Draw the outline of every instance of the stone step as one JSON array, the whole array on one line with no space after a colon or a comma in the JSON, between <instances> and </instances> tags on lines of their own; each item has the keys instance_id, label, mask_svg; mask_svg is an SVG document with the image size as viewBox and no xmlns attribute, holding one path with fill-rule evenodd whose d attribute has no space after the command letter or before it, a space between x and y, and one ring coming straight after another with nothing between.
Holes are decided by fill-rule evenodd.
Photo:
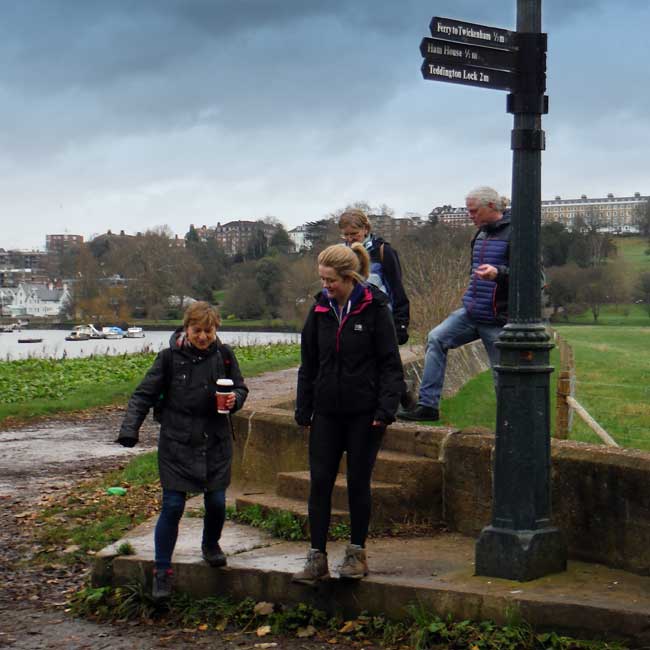
<instances>
[{"instance_id":1,"label":"stone step","mask_svg":"<svg viewBox=\"0 0 650 650\"><path fill-rule=\"evenodd\" d=\"M256 505L260 507L264 513L285 511L306 519L308 516L308 507L306 499L293 499L280 496L274 493L258 493L240 496L236 500L236 506L239 510ZM332 509L331 518L331 523L334 524L342 522L349 523L349 514L347 510L339 509Z\"/></svg>"},{"instance_id":2,"label":"stone step","mask_svg":"<svg viewBox=\"0 0 650 650\"><path fill-rule=\"evenodd\" d=\"M373 480L383 483L398 483L400 487L400 494L402 501L403 519L426 519L434 523L442 521L443 467L443 463L427 457L382 449L378 455L373 473ZM345 454L341 464L341 473L346 474Z\"/></svg>"},{"instance_id":3,"label":"stone step","mask_svg":"<svg viewBox=\"0 0 650 650\"><path fill-rule=\"evenodd\" d=\"M404 503L401 485L394 483L388 483L376 481L371 482L372 497L373 521L403 521ZM278 496L300 500L307 500L310 486L310 475L308 471L301 472L283 472L278 474L278 480L276 490ZM347 483L345 475L339 474L336 479L332 495L332 507L341 510L348 508Z\"/></svg>"},{"instance_id":4,"label":"stone step","mask_svg":"<svg viewBox=\"0 0 650 650\"><path fill-rule=\"evenodd\" d=\"M382 442L382 450L395 451L411 454L417 456L423 456L436 460L441 456L442 446L451 434L458 433L458 429L452 427L425 425L415 422L404 422L398 421L388 426Z\"/></svg>"}]
</instances>

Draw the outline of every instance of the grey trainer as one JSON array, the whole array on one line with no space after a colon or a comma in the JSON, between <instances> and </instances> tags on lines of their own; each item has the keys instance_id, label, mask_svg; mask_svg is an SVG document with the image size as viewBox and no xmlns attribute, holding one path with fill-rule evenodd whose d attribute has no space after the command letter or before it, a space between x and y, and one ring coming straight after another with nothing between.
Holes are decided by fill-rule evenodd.
<instances>
[{"instance_id":1,"label":"grey trainer","mask_svg":"<svg viewBox=\"0 0 650 650\"><path fill-rule=\"evenodd\" d=\"M327 553L314 549L310 549L308 553L306 562L303 570L293 574L291 582L309 585L315 585L318 581L329 580L330 576L328 566Z\"/></svg>"},{"instance_id":2,"label":"grey trainer","mask_svg":"<svg viewBox=\"0 0 650 650\"><path fill-rule=\"evenodd\" d=\"M173 571L169 569L161 571L154 569L153 573L152 590L152 596L154 600L160 600L169 598L172 593Z\"/></svg>"},{"instance_id":3,"label":"grey trainer","mask_svg":"<svg viewBox=\"0 0 650 650\"><path fill-rule=\"evenodd\" d=\"M343 562L339 568L339 572L340 578L358 580L368 575L368 567L365 549L351 544L346 547L345 556Z\"/></svg>"}]
</instances>

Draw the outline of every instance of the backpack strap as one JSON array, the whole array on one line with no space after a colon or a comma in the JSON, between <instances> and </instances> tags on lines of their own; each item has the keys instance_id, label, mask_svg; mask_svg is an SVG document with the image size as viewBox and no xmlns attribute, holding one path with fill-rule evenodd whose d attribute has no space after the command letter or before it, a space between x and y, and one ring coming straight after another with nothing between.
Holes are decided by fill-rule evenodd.
<instances>
[{"instance_id":1,"label":"backpack strap","mask_svg":"<svg viewBox=\"0 0 650 650\"><path fill-rule=\"evenodd\" d=\"M384 257L384 243L382 243L380 247L380 260L383 265Z\"/></svg>"}]
</instances>

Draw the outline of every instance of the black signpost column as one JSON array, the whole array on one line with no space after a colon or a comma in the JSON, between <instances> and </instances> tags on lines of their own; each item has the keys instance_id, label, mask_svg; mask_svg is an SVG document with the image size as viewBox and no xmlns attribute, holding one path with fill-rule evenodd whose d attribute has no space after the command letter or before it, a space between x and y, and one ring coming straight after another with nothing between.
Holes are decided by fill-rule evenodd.
<instances>
[{"instance_id":1,"label":"black signpost column","mask_svg":"<svg viewBox=\"0 0 650 650\"><path fill-rule=\"evenodd\" d=\"M508 110L515 115L511 146L513 150L512 207L511 221L513 230L510 265L509 321L499 339L500 362L496 369L498 373L496 442L494 467L492 524L483 529L476 546L476 574L525 581L566 569L566 544L560 531L550 525L550 456L549 353L553 346L541 321L541 269L540 246L541 204L541 153L545 145L540 116L548 111L545 89L546 34L541 33L541 0L517 0L517 19L518 71L514 92L508 98Z\"/></svg>"},{"instance_id":2,"label":"black signpost column","mask_svg":"<svg viewBox=\"0 0 650 650\"><path fill-rule=\"evenodd\" d=\"M434 16L430 24L431 38L423 38L420 48L424 60L421 70L425 79L510 91L507 110L515 115L511 143L513 158L509 308L509 320L499 340L500 360L498 366L497 411L492 524L482 530L476 546L476 574L525 581L566 569L567 549L562 534L550 524L550 448L549 357L552 344L541 321L541 267L540 244L541 210L541 153L545 146L540 116L547 112L546 84L546 34L541 33L541 0L517 0L517 32Z\"/></svg>"}]
</instances>

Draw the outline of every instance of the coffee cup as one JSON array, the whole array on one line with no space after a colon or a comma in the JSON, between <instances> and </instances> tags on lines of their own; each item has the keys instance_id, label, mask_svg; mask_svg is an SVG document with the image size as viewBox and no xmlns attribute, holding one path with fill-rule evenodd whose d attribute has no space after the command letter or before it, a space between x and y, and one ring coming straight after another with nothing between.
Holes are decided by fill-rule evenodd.
<instances>
[{"instance_id":1,"label":"coffee cup","mask_svg":"<svg viewBox=\"0 0 650 650\"><path fill-rule=\"evenodd\" d=\"M231 411L226 405L228 397L233 393L233 388L234 384L232 379L217 379L216 397L217 411L220 414L227 414Z\"/></svg>"}]
</instances>

